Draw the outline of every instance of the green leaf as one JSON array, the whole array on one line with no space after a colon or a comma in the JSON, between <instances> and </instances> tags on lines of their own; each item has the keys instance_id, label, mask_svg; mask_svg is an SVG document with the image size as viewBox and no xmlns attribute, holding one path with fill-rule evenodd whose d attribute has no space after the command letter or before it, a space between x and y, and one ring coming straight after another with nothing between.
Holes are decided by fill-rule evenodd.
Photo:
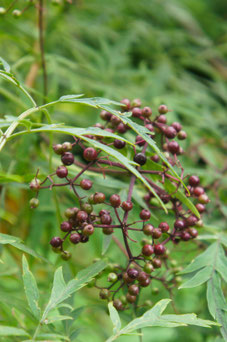
<instances>
[{"instance_id":1,"label":"green leaf","mask_svg":"<svg viewBox=\"0 0 227 342\"><path fill-rule=\"evenodd\" d=\"M197 272L194 276L187 281L182 284L179 288L179 289L186 288L192 288L200 285L204 283L209 279L210 279L213 269L212 266L208 266L206 267L205 267L201 270Z\"/></svg>"},{"instance_id":2,"label":"green leaf","mask_svg":"<svg viewBox=\"0 0 227 342\"><path fill-rule=\"evenodd\" d=\"M69 336L68 338L67 336L54 333L40 333L42 334L38 334L37 337L39 339L45 340L46 341L50 340L57 341L57 339L62 340L65 342L65 341L69 341L70 342Z\"/></svg>"},{"instance_id":3,"label":"green leaf","mask_svg":"<svg viewBox=\"0 0 227 342\"><path fill-rule=\"evenodd\" d=\"M110 315L111 320L113 324L113 333L115 334L119 333L118 332L121 328L121 321L119 315L117 311L113 305L113 302L110 302L108 305L108 307Z\"/></svg>"},{"instance_id":4,"label":"green leaf","mask_svg":"<svg viewBox=\"0 0 227 342\"><path fill-rule=\"evenodd\" d=\"M102 255L104 255L107 251L109 247L112 240L112 235L108 235L102 234L103 235L102 240Z\"/></svg>"},{"instance_id":5,"label":"green leaf","mask_svg":"<svg viewBox=\"0 0 227 342\"><path fill-rule=\"evenodd\" d=\"M116 316L112 320L115 325L114 334L105 342L111 342L115 340L122 335L127 335L132 333L136 330L147 327L155 326L164 327L177 327L181 326L194 325L208 328L213 325L218 325L220 324L207 320L199 319L194 313L190 314L180 315L162 315L163 311L164 311L171 300L169 299L163 299L157 303L154 307L147 311L140 317L133 320L121 330L120 330L115 327L119 327L119 322L116 322Z\"/></svg>"},{"instance_id":6,"label":"green leaf","mask_svg":"<svg viewBox=\"0 0 227 342\"><path fill-rule=\"evenodd\" d=\"M50 298L48 303L43 313L41 321L44 322L48 315L50 311L58 307L58 305L71 296L75 292L86 285L92 278L104 269L107 265L106 261L101 260L101 261L95 263L91 265L87 268L83 270L78 273L76 279L72 279L66 284L64 280L62 271L62 267L60 267L55 271L53 286Z\"/></svg>"},{"instance_id":7,"label":"green leaf","mask_svg":"<svg viewBox=\"0 0 227 342\"><path fill-rule=\"evenodd\" d=\"M20 328L17 328L9 326L0 326L0 336L29 336L29 334L24 330Z\"/></svg>"},{"instance_id":8,"label":"green leaf","mask_svg":"<svg viewBox=\"0 0 227 342\"><path fill-rule=\"evenodd\" d=\"M33 314L38 321L40 318L40 309L38 305L39 295L39 293L36 281L33 275L29 269L29 266L26 258L24 254L22 258L23 272L23 279L25 292L29 306Z\"/></svg>"},{"instance_id":9,"label":"green leaf","mask_svg":"<svg viewBox=\"0 0 227 342\"><path fill-rule=\"evenodd\" d=\"M0 65L2 65L5 72L10 73L10 66L1 56L0 59Z\"/></svg>"}]
</instances>

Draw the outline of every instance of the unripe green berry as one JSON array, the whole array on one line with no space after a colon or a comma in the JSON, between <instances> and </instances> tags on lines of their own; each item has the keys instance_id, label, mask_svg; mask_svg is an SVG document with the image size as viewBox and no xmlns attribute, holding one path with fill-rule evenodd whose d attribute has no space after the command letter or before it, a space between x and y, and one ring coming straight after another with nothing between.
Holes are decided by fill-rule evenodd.
<instances>
[{"instance_id":1,"label":"unripe green berry","mask_svg":"<svg viewBox=\"0 0 227 342\"><path fill-rule=\"evenodd\" d=\"M67 251L65 251L61 253L61 258L66 261L70 259L71 257L71 253Z\"/></svg>"},{"instance_id":2,"label":"unripe green berry","mask_svg":"<svg viewBox=\"0 0 227 342\"><path fill-rule=\"evenodd\" d=\"M116 281L117 281L118 277L116 273L111 272L111 273L108 274L108 278L107 278L109 282L113 282L112 283Z\"/></svg>"},{"instance_id":3,"label":"unripe green berry","mask_svg":"<svg viewBox=\"0 0 227 342\"><path fill-rule=\"evenodd\" d=\"M108 289L102 289L99 294L100 298L103 299L108 299L108 298L110 295L110 293Z\"/></svg>"},{"instance_id":4,"label":"unripe green berry","mask_svg":"<svg viewBox=\"0 0 227 342\"><path fill-rule=\"evenodd\" d=\"M22 12L20 10L16 9L14 10L13 10L12 14L15 18L19 18L21 16Z\"/></svg>"},{"instance_id":5,"label":"unripe green berry","mask_svg":"<svg viewBox=\"0 0 227 342\"><path fill-rule=\"evenodd\" d=\"M144 266L143 271L144 269L144 273L145 272L148 274L152 273L154 270L154 268L152 264L150 263L146 263Z\"/></svg>"},{"instance_id":6,"label":"unripe green berry","mask_svg":"<svg viewBox=\"0 0 227 342\"><path fill-rule=\"evenodd\" d=\"M29 203L30 203L30 207L33 209L37 208L39 204L39 202L38 198L32 198Z\"/></svg>"}]
</instances>

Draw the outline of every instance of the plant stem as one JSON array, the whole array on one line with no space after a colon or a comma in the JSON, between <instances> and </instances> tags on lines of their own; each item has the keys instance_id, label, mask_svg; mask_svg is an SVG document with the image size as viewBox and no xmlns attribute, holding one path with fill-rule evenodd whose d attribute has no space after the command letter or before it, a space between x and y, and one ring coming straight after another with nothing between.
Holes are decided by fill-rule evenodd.
<instances>
[{"instance_id":1,"label":"plant stem","mask_svg":"<svg viewBox=\"0 0 227 342\"><path fill-rule=\"evenodd\" d=\"M47 95L47 81L48 83L47 77L47 73L45 56L44 41L44 0L39 0L38 7L38 18L39 38L39 44L41 57L41 61L43 77L43 104L45 101L45 99Z\"/></svg>"}]
</instances>

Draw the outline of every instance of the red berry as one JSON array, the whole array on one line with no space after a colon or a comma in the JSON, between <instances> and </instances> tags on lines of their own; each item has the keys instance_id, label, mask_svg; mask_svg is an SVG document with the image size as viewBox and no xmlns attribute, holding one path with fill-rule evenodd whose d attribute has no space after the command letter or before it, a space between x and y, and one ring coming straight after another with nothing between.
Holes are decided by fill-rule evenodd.
<instances>
[{"instance_id":1,"label":"red berry","mask_svg":"<svg viewBox=\"0 0 227 342\"><path fill-rule=\"evenodd\" d=\"M152 115L152 111L150 107L144 107L142 110L142 115L146 117L150 117Z\"/></svg>"},{"instance_id":2,"label":"red berry","mask_svg":"<svg viewBox=\"0 0 227 342\"><path fill-rule=\"evenodd\" d=\"M160 228L162 232L167 232L169 230L169 226L167 222L162 222L159 224L159 228Z\"/></svg>"},{"instance_id":3,"label":"red berry","mask_svg":"<svg viewBox=\"0 0 227 342\"><path fill-rule=\"evenodd\" d=\"M74 157L72 153L70 152L66 152L62 154L61 159L62 163L65 165L72 165L74 162Z\"/></svg>"},{"instance_id":4,"label":"red berry","mask_svg":"<svg viewBox=\"0 0 227 342\"><path fill-rule=\"evenodd\" d=\"M193 191L193 195L197 196L198 197L205 193L204 189L202 187L198 186L196 187L195 187Z\"/></svg>"},{"instance_id":5,"label":"red berry","mask_svg":"<svg viewBox=\"0 0 227 342\"><path fill-rule=\"evenodd\" d=\"M128 301L130 303L134 303L136 301L137 297L129 294L128 292L126 295L127 302Z\"/></svg>"},{"instance_id":6,"label":"red berry","mask_svg":"<svg viewBox=\"0 0 227 342\"><path fill-rule=\"evenodd\" d=\"M192 176L189 178L189 182L190 186L194 187L198 186L200 181L198 176Z\"/></svg>"},{"instance_id":7,"label":"red berry","mask_svg":"<svg viewBox=\"0 0 227 342\"><path fill-rule=\"evenodd\" d=\"M135 117L140 117L142 114L142 110L139 108L136 107L132 109L132 116Z\"/></svg>"},{"instance_id":8,"label":"red berry","mask_svg":"<svg viewBox=\"0 0 227 342\"><path fill-rule=\"evenodd\" d=\"M175 141L172 141L168 143L168 150L173 154L178 154L180 149L180 148L179 144Z\"/></svg>"},{"instance_id":9,"label":"red berry","mask_svg":"<svg viewBox=\"0 0 227 342\"><path fill-rule=\"evenodd\" d=\"M157 163L159 160L159 156L158 155L154 155L150 158L153 162Z\"/></svg>"},{"instance_id":10,"label":"red berry","mask_svg":"<svg viewBox=\"0 0 227 342\"><path fill-rule=\"evenodd\" d=\"M188 232L183 231L181 234L181 238L183 241L187 241L190 240L191 236Z\"/></svg>"},{"instance_id":11,"label":"red berry","mask_svg":"<svg viewBox=\"0 0 227 342\"><path fill-rule=\"evenodd\" d=\"M144 145L146 141L140 136L136 136L136 144L139 146L143 146Z\"/></svg>"},{"instance_id":12,"label":"red berry","mask_svg":"<svg viewBox=\"0 0 227 342\"><path fill-rule=\"evenodd\" d=\"M116 299L113 301L113 305L117 311L119 311L123 310L123 306L122 302L118 299Z\"/></svg>"},{"instance_id":13,"label":"red berry","mask_svg":"<svg viewBox=\"0 0 227 342\"><path fill-rule=\"evenodd\" d=\"M104 235L105 234L106 235L110 235L114 232L113 228L109 227L106 227L102 229Z\"/></svg>"},{"instance_id":14,"label":"red berry","mask_svg":"<svg viewBox=\"0 0 227 342\"><path fill-rule=\"evenodd\" d=\"M137 279L138 275L139 275L139 271L137 269L133 268L129 268L127 272L128 277L130 277L132 279Z\"/></svg>"},{"instance_id":15,"label":"red berry","mask_svg":"<svg viewBox=\"0 0 227 342\"><path fill-rule=\"evenodd\" d=\"M60 178L64 178L67 177L68 173L68 171L66 167L64 166L59 166L56 171L56 175Z\"/></svg>"},{"instance_id":16,"label":"red berry","mask_svg":"<svg viewBox=\"0 0 227 342\"><path fill-rule=\"evenodd\" d=\"M121 206L124 211L128 211L132 210L133 206L132 202L128 201L123 201Z\"/></svg>"},{"instance_id":17,"label":"red berry","mask_svg":"<svg viewBox=\"0 0 227 342\"><path fill-rule=\"evenodd\" d=\"M100 115L101 119L106 120L104 121L109 121L111 119L112 115L112 114L104 110L102 111L101 111Z\"/></svg>"},{"instance_id":18,"label":"red berry","mask_svg":"<svg viewBox=\"0 0 227 342\"><path fill-rule=\"evenodd\" d=\"M120 102L125 105L124 108L126 111L130 109L130 100L126 98L120 101Z\"/></svg>"},{"instance_id":19,"label":"red berry","mask_svg":"<svg viewBox=\"0 0 227 342\"><path fill-rule=\"evenodd\" d=\"M127 130L127 126L121 122L120 122L117 127L117 131L122 134L124 134Z\"/></svg>"},{"instance_id":20,"label":"red berry","mask_svg":"<svg viewBox=\"0 0 227 342\"><path fill-rule=\"evenodd\" d=\"M164 124L166 124L167 120L165 115L161 115L157 118L157 122Z\"/></svg>"},{"instance_id":21,"label":"red berry","mask_svg":"<svg viewBox=\"0 0 227 342\"><path fill-rule=\"evenodd\" d=\"M164 131L165 136L170 139L172 139L176 137L177 133L175 129L171 126L167 127Z\"/></svg>"},{"instance_id":22,"label":"red berry","mask_svg":"<svg viewBox=\"0 0 227 342\"><path fill-rule=\"evenodd\" d=\"M53 237L50 242L51 246L57 248L55 247L60 247L61 246L63 241L62 240L60 237Z\"/></svg>"},{"instance_id":23,"label":"red berry","mask_svg":"<svg viewBox=\"0 0 227 342\"><path fill-rule=\"evenodd\" d=\"M179 140L185 140L187 137L187 133L185 131L181 130L178 134L177 136Z\"/></svg>"},{"instance_id":24,"label":"red berry","mask_svg":"<svg viewBox=\"0 0 227 342\"><path fill-rule=\"evenodd\" d=\"M158 109L158 110L160 114L164 114L168 113L168 107L167 106L163 104L164 105L160 105Z\"/></svg>"},{"instance_id":25,"label":"red berry","mask_svg":"<svg viewBox=\"0 0 227 342\"><path fill-rule=\"evenodd\" d=\"M68 232L72 230L72 226L70 222L66 221L64 221L61 223L61 227L60 227L63 232Z\"/></svg>"},{"instance_id":26,"label":"red berry","mask_svg":"<svg viewBox=\"0 0 227 342\"><path fill-rule=\"evenodd\" d=\"M134 284L132 285L130 285L128 289L128 292L131 294L129 295L136 296L139 294L139 286Z\"/></svg>"},{"instance_id":27,"label":"red berry","mask_svg":"<svg viewBox=\"0 0 227 342\"><path fill-rule=\"evenodd\" d=\"M142 279L139 283L141 287L145 287L149 286L150 282L150 278L146 278L148 279L143 280Z\"/></svg>"},{"instance_id":28,"label":"red berry","mask_svg":"<svg viewBox=\"0 0 227 342\"><path fill-rule=\"evenodd\" d=\"M153 232L154 228L151 224L145 224L143 228L143 231L145 235L151 236Z\"/></svg>"},{"instance_id":29,"label":"red berry","mask_svg":"<svg viewBox=\"0 0 227 342\"><path fill-rule=\"evenodd\" d=\"M142 254L146 256L149 256L153 254L154 253L154 249L152 245L147 244L143 246L142 250Z\"/></svg>"},{"instance_id":30,"label":"red berry","mask_svg":"<svg viewBox=\"0 0 227 342\"><path fill-rule=\"evenodd\" d=\"M149 275L146 273L142 271L140 273L139 271L138 279L139 283L147 280L148 278L149 280Z\"/></svg>"},{"instance_id":31,"label":"red berry","mask_svg":"<svg viewBox=\"0 0 227 342\"><path fill-rule=\"evenodd\" d=\"M93 225L90 224L86 225L83 229L83 235L88 236L92 235L94 233L94 229Z\"/></svg>"},{"instance_id":32,"label":"red berry","mask_svg":"<svg viewBox=\"0 0 227 342\"><path fill-rule=\"evenodd\" d=\"M179 230L181 230L187 227L186 226L186 225L184 220L178 219L177 219L174 224L174 227Z\"/></svg>"},{"instance_id":33,"label":"red berry","mask_svg":"<svg viewBox=\"0 0 227 342\"><path fill-rule=\"evenodd\" d=\"M182 129L182 127L180 123L176 122L174 122L174 124L173 122L171 126L175 128L174 129L178 132Z\"/></svg>"},{"instance_id":34,"label":"red berry","mask_svg":"<svg viewBox=\"0 0 227 342\"><path fill-rule=\"evenodd\" d=\"M186 222L187 226L194 226L198 220L196 216L192 215L190 216L186 219Z\"/></svg>"},{"instance_id":35,"label":"red berry","mask_svg":"<svg viewBox=\"0 0 227 342\"><path fill-rule=\"evenodd\" d=\"M95 161L93 160L97 159L98 153L97 155L97 151L94 148L90 147L86 148L83 152L83 156L85 160L90 161Z\"/></svg>"},{"instance_id":36,"label":"red berry","mask_svg":"<svg viewBox=\"0 0 227 342\"><path fill-rule=\"evenodd\" d=\"M105 194L104 194L100 192L96 192L94 195L93 201L94 199L94 204L99 204L104 202L105 200Z\"/></svg>"},{"instance_id":37,"label":"red berry","mask_svg":"<svg viewBox=\"0 0 227 342\"><path fill-rule=\"evenodd\" d=\"M74 233L70 235L70 241L74 244L78 244L81 240L81 236L77 233Z\"/></svg>"},{"instance_id":38,"label":"red berry","mask_svg":"<svg viewBox=\"0 0 227 342\"><path fill-rule=\"evenodd\" d=\"M152 263L154 267L154 268L158 269L156 268L161 268L162 264L162 261L160 259L156 258L154 258L152 262Z\"/></svg>"},{"instance_id":39,"label":"red berry","mask_svg":"<svg viewBox=\"0 0 227 342\"><path fill-rule=\"evenodd\" d=\"M116 139L114 141L114 146L115 148L120 149L124 148L126 144L125 141L120 140Z\"/></svg>"},{"instance_id":40,"label":"red berry","mask_svg":"<svg viewBox=\"0 0 227 342\"><path fill-rule=\"evenodd\" d=\"M160 244L156 244L158 245L154 245L154 253L157 255L162 255L164 254L166 250L164 245Z\"/></svg>"},{"instance_id":41,"label":"red berry","mask_svg":"<svg viewBox=\"0 0 227 342\"><path fill-rule=\"evenodd\" d=\"M110 212L104 209L103 209L99 212L99 216L101 216L105 214L108 215L110 214Z\"/></svg>"},{"instance_id":42,"label":"red berry","mask_svg":"<svg viewBox=\"0 0 227 342\"><path fill-rule=\"evenodd\" d=\"M200 203L205 204L209 203L209 201L210 201L208 196L204 193L205 194L201 194L198 199Z\"/></svg>"},{"instance_id":43,"label":"red berry","mask_svg":"<svg viewBox=\"0 0 227 342\"><path fill-rule=\"evenodd\" d=\"M144 221L146 221L150 219L151 215L150 211L146 209L143 209L140 213L140 218Z\"/></svg>"},{"instance_id":44,"label":"red berry","mask_svg":"<svg viewBox=\"0 0 227 342\"><path fill-rule=\"evenodd\" d=\"M153 132L154 130L154 128L152 124L146 124L145 126L149 131Z\"/></svg>"},{"instance_id":45,"label":"red berry","mask_svg":"<svg viewBox=\"0 0 227 342\"><path fill-rule=\"evenodd\" d=\"M102 215L100 219L102 224L106 225L110 225L112 221L112 219L110 215L109 215L103 214L105 215Z\"/></svg>"},{"instance_id":46,"label":"red berry","mask_svg":"<svg viewBox=\"0 0 227 342\"><path fill-rule=\"evenodd\" d=\"M90 190L93 184L93 182L91 180L87 179L83 179L82 181L81 179L80 186L83 190Z\"/></svg>"},{"instance_id":47,"label":"red berry","mask_svg":"<svg viewBox=\"0 0 227 342\"><path fill-rule=\"evenodd\" d=\"M137 99L132 100L131 106L134 107L140 107L141 105L141 100L137 98Z\"/></svg>"},{"instance_id":48,"label":"red berry","mask_svg":"<svg viewBox=\"0 0 227 342\"><path fill-rule=\"evenodd\" d=\"M116 194L113 194L110 198L110 202L113 207L116 208L120 207L121 201L120 196Z\"/></svg>"},{"instance_id":49,"label":"red berry","mask_svg":"<svg viewBox=\"0 0 227 342\"><path fill-rule=\"evenodd\" d=\"M113 126L115 127L118 126L121 121L120 118L114 115L113 114L110 121L112 125Z\"/></svg>"},{"instance_id":50,"label":"red berry","mask_svg":"<svg viewBox=\"0 0 227 342\"><path fill-rule=\"evenodd\" d=\"M153 232L152 236L154 239L158 239L162 236L162 232L161 229L157 228L155 228Z\"/></svg>"},{"instance_id":51,"label":"red berry","mask_svg":"<svg viewBox=\"0 0 227 342\"><path fill-rule=\"evenodd\" d=\"M192 238L196 238L198 234L198 231L194 228L190 228L189 227L188 232L191 236Z\"/></svg>"},{"instance_id":52,"label":"red berry","mask_svg":"<svg viewBox=\"0 0 227 342\"><path fill-rule=\"evenodd\" d=\"M77 214L76 218L79 222L83 222L87 220L88 219L88 215L85 211L79 210Z\"/></svg>"},{"instance_id":53,"label":"red berry","mask_svg":"<svg viewBox=\"0 0 227 342\"><path fill-rule=\"evenodd\" d=\"M143 165L146 163L147 159L144 153L137 153L136 155L135 153L134 160L135 162L142 166Z\"/></svg>"},{"instance_id":54,"label":"red berry","mask_svg":"<svg viewBox=\"0 0 227 342\"><path fill-rule=\"evenodd\" d=\"M197 209L199 213L203 213L205 210L205 205L201 203L197 203L196 205L196 209Z\"/></svg>"}]
</instances>

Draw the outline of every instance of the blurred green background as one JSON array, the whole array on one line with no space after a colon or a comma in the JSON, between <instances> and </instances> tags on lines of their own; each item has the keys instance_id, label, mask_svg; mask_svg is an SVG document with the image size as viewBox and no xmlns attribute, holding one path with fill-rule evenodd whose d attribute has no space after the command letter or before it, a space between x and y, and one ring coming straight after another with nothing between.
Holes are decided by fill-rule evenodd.
<instances>
[{"instance_id":1,"label":"blurred green background","mask_svg":"<svg viewBox=\"0 0 227 342\"><path fill-rule=\"evenodd\" d=\"M70 4L63 1L61 5L53 5L50 0L45 2L45 53L48 77L48 93L46 103L63 95L84 93L86 97L99 96L119 101L125 97L130 99L141 98L144 105L150 105L154 112L162 102L173 110L167 115L170 122L179 120L188 134L188 138L184 145L186 153L182 160L187 172L199 175L211 199L204 223L208 230L225 230L227 213L226 147L227 117L226 113L227 95L226 81L227 77L227 2L220 0L78 0ZM18 236L24 239L27 244L56 265L41 264L30 257L32 268L44 296L51 286L53 272L57 264L64 264L66 276L71 277L81 268L90 264L94 257L101 257L101 234L97 234L89 245L83 245L73 251L73 259L67 265L54 255L47 246L52 235L58 232L55 202L53 194L47 191L40 194L40 206L34 213L29 207L29 200L32 196L27 184L33 177L39 167L42 175L48 174L48 145L44 136L26 135L11 141L1 153L1 173L20 176L19 182L1 183L1 232ZM32 6L18 20L12 16L12 11L0 17L0 55L12 66L12 71L41 105L43 88L38 41L37 10ZM112 332L105 304L99 301L97 290L84 289L75 298L75 306L86 305L85 311L78 320L77 326L82 330L76 341L103 342ZM11 320L14 325L18 315L11 316L11 310L5 294L19 302L21 306L25 305L21 275L19 268L21 253L12 248L5 248L1 250L5 264L0 266L2 279L0 286L0 298L3 302L0 311L0 320ZM203 329L195 328L162 329L158 328L144 329L144 342L174 342L182 339L186 342L221 342L217 329ZM91 126L99 120L99 111L78 105L62 105L54 108L51 113L53 122L62 122L79 127ZM206 306L205 287L201 286L195 289L176 291L176 306L180 313L195 312L203 318L211 319ZM18 115L29 106L27 101L12 85L0 80L0 115ZM178 248L178 259L185 264L198 252L193 246L186 257L183 246ZM69 192L58 192L62 213L71 200ZM112 243L108 253L113 262L121 256L116 246ZM147 290L147 296L154 302L169 295L162 289L155 299ZM137 341L139 337L122 337L119 341ZM24 9L26 1L20 0L15 8ZM64 137L54 135L54 142L64 141ZM7 8L11 2L3 0L0 5ZM128 314L122 314L126 322L129 318ZM39 123L40 117L33 117Z\"/></svg>"}]
</instances>

